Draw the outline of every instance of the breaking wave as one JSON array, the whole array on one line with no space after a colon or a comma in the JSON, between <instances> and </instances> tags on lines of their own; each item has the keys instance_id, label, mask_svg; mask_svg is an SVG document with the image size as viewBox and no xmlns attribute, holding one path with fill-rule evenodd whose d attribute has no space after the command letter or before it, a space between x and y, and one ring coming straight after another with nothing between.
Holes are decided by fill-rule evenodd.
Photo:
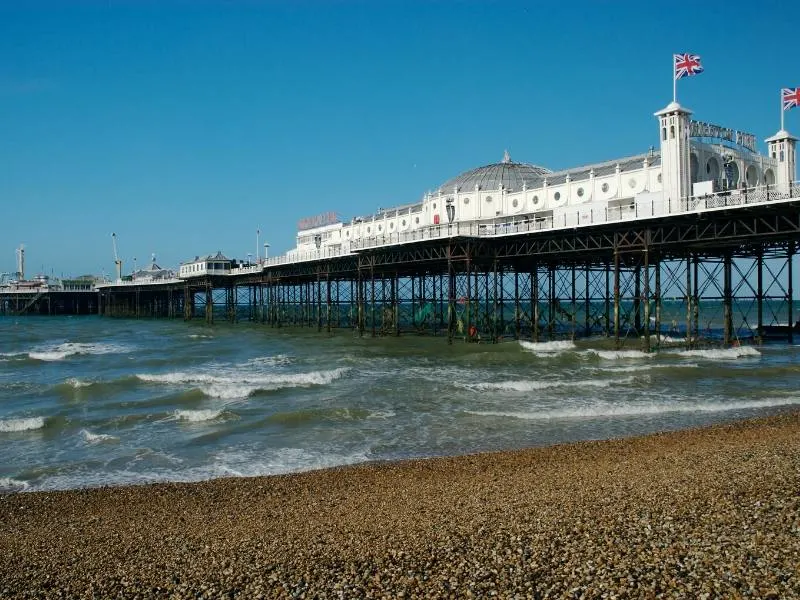
<instances>
[{"instance_id":1,"label":"breaking wave","mask_svg":"<svg viewBox=\"0 0 800 600\"><path fill-rule=\"evenodd\" d=\"M68 342L53 346L48 346L28 352L28 357L35 360L44 361L59 361L74 355L98 355L120 353L125 353L129 351L126 347L116 344L94 343L74 343Z\"/></svg>"},{"instance_id":2,"label":"breaking wave","mask_svg":"<svg viewBox=\"0 0 800 600\"><path fill-rule=\"evenodd\" d=\"M80 432L84 439L87 444L96 444L119 441L119 438L108 434L99 434L93 433L85 429Z\"/></svg>"},{"instance_id":3,"label":"breaking wave","mask_svg":"<svg viewBox=\"0 0 800 600\"><path fill-rule=\"evenodd\" d=\"M515 411L464 411L469 414L492 417L504 417L531 420L572 419L657 415L669 413L710 413L754 409L762 409L800 404L800 397L788 397L732 402L713 401L690 403L672 401L664 402L633 403L628 404L601 402L587 406L550 410L538 410L525 412Z\"/></svg>"},{"instance_id":4,"label":"breaking wave","mask_svg":"<svg viewBox=\"0 0 800 600\"><path fill-rule=\"evenodd\" d=\"M574 351L577 348L574 342L568 340L541 342L532 342L520 340L519 343L523 350L533 353L538 356L555 356L562 353Z\"/></svg>"},{"instance_id":5,"label":"breaking wave","mask_svg":"<svg viewBox=\"0 0 800 600\"><path fill-rule=\"evenodd\" d=\"M175 385L198 385L206 395L211 397L231 400L245 398L258 391L271 391L285 388L300 387L308 387L316 385L327 385L340 378L351 369L344 367L336 369L306 373L279 373L267 375L252 375L239 371L218 375L204 373L176 372L161 374L136 374L137 378L145 382Z\"/></svg>"},{"instance_id":6,"label":"breaking wave","mask_svg":"<svg viewBox=\"0 0 800 600\"><path fill-rule=\"evenodd\" d=\"M44 427L45 423L45 417L29 417L28 418L6 419L0 419L0 432L6 433L9 432L17 432L40 429Z\"/></svg>"},{"instance_id":7,"label":"breaking wave","mask_svg":"<svg viewBox=\"0 0 800 600\"><path fill-rule=\"evenodd\" d=\"M582 387L605 388L617 385L626 385L632 383L636 379L632 376L612 380L611 379L571 380L545 381L528 380L495 382L484 382L476 384L467 384L466 387L476 390L486 391L493 390L527 392L554 388L571 387Z\"/></svg>"},{"instance_id":8,"label":"breaking wave","mask_svg":"<svg viewBox=\"0 0 800 600\"><path fill-rule=\"evenodd\" d=\"M762 353L750 346L740 346L727 348L711 349L684 350L673 353L683 357L691 357L709 360L734 360L738 358L760 358Z\"/></svg>"},{"instance_id":9,"label":"breaking wave","mask_svg":"<svg viewBox=\"0 0 800 600\"><path fill-rule=\"evenodd\" d=\"M199 422L215 420L223 413L222 409L217 410L211 409L204 409L192 410L186 409L184 410L176 410L174 414L176 419L191 422Z\"/></svg>"}]
</instances>

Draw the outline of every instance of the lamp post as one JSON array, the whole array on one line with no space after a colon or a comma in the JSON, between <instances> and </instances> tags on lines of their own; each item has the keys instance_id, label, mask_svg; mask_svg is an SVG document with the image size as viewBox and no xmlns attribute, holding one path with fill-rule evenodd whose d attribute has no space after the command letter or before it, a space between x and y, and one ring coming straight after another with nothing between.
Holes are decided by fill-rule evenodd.
<instances>
[{"instance_id":1,"label":"lamp post","mask_svg":"<svg viewBox=\"0 0 800 600\"><path fill-rule=\"evenodd\" d=\"M136 278L137 264L137 259L134 255L133 259L134 265L134 269L132 275L132 279L134 279Z\"/></svg>"},{"instance_id":2,"label":"lamp post","mask_svg":"<svg viewBox=\"0 0 800 600\"><path fill-rule=\"evenodd\" d=\"M249 253L247 254L248 260L247 266L251 266L252 264L252 258L253 254L251 253Z\"/></svg>"},{"instance_id":3,"label":"lamp post","mask_svg":"<svg viewBox=\"0 0 800 600\"><path fill-rule=\"evenodd\" d=\"M259 256L260 248L260 228L257 229L256 251L256 263L260 262L260 254Z\"/></svg>"},{"instance_id":4,"label":"lamp post","mask_svg":"<svg viewBox=\"0 0 800 600\"><path fill-rule=\"evenodd\" d=\"M270 246L269 243L265 242L263 246L264 246L264 258L265 262L268 257L268 250Z\"/></svg>"}]
</instances>

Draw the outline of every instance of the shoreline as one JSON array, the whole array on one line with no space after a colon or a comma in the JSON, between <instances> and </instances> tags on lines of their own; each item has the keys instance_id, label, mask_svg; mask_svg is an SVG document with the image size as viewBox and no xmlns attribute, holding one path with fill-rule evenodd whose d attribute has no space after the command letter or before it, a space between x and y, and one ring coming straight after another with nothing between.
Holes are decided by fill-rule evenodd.
<instances>
[{"instance_id":1,"label":"shoreline","mask_svg":"<svg viewBox=\"0 0 800 600\"><path fill-rule=\"evenodd\" d=\"M284 475L0 495L0 597L114 596L138 597L332 597L467 597L471 596L592 597L615 593L620 597L685 596L782 598L800 596L800 410L773 416L642 436L449 457L366 463Z\"/></svg>"}]
</instances>

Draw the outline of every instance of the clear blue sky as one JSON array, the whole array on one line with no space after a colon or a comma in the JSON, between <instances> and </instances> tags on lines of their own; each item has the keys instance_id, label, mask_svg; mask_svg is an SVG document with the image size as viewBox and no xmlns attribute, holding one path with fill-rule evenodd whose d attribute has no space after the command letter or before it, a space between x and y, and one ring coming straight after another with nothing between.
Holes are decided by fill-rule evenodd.
<instances>
[{"instance_id":1,"label":"clear blue sky","mask_svg":"<svg viewBox=\"0 0 800 600\"><path fill-rule=\"evenodd\" d=\"M110 232L116 232L127 272L136 256L140 267L154 251L164 267L218 249L235 258L255 252L257 227L275 255L293 247L297 219L332 210L347 218L419 199L425 191L466 170L500 160L506 148L514 159L557 169L643 152L658 142L654 112L672 100L671 56L675 51L701 54L706 72L679 82L678 98L701 119L754 133L760 141L779 129L779 87L800 85L800 2L709 1L680 5L650 2L391 2L385 1L185 2L0 1L0 271L15 270L14 248L25 242L29 276L42 270L59 275L114 273ZM800 108L787 114L787 129L800 134Z\"/></svg>"}]
</instances>

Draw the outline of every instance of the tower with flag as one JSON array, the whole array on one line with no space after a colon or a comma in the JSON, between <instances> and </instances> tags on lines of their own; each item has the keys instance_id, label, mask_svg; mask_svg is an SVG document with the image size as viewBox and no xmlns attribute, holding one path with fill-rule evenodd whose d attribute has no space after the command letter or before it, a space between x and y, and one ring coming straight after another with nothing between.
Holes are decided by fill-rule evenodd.
<instances>
[{"instance_id":1,"label":"tower with flag","mask_svg":"<svg viewBox=\"0 0 800 600\"><path fill-rule=\"evenodd\" d=\"M800 87L794 88L782 88L780 94L781 107L780 120L780 129L775 135L765 140L768 146L768 155L777 161L777 186L787 186L796 178L796 149L798 138L790 134L785 128L785 112L800 105Z\"/></svg>"}]
</instances>

